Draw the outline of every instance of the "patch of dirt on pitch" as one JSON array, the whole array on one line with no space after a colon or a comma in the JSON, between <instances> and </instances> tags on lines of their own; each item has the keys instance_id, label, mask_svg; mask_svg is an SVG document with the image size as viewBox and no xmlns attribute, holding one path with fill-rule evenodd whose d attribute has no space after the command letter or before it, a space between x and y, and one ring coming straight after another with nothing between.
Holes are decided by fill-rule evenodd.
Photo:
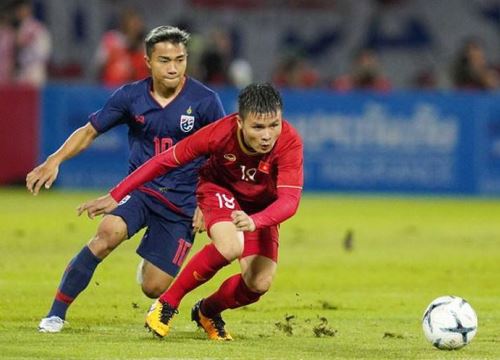
<instances>
[{"instance_id":1,"label":"patch of dirt on pitch","mask_svg":"<svg viewBox=\"0 0 500 360\"><path fill-rule=\"evenodd\" d=\"M325 336L331 337L335 336L337 334L338 330L334 329L329 326L328 325L328 320L324 317L319 317L319 319L320 323L317 325L313 327L313 332L316 337L327 337Z\"/></svg>"},{"instance_id":2,"label":"patch of dirt on pitch","mask_svg":"<svg viewBox=\"0 0 500 360\"><path fill-rule=\"evenodd\" d=\"M323 310L338 310L338 306L331 303L327 301L321 300L323 301L320 301L321 306Z\"/></svg>"},{"instance_id":3,"label":"patch of dirt on pitch","mask_svg":"<svg viewBox=\"0 0 500 360\"><path fill-rule=\"evenodd\" d=\"M294 323L293 325L292 320L296 317L293 315L287 315L289 314L285 315L285 321L283 322L279 322L275 323L275 327L280 331L284 332L287 336L292 336L294 328L293 330Z\"/></svg>"},{"instance_id":4,"label":"patch of dirt on pitch","mask_svg":"<svg viewBox=\"0 0 500 360\"><path fill-rule=\"evenodd\" d=\"M394 333L390 332L385 332L383 336L384 339L387 338L404 339L405 337L401 334Z\"/></svg>"}]
</instances>

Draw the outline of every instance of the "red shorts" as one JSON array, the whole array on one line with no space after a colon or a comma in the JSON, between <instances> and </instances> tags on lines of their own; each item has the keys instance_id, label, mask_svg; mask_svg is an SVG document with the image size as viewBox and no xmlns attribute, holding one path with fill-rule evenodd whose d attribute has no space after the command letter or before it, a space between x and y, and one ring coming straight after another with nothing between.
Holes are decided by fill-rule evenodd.
<instances>
[{"instance_id":1,"label":"red shorts","mask_svg":"<svg viewBox=\"0 0 500 360\"><path fill-rule=\"evenodd\" d=\"M227 221L232 222L231 213L236 210L247 211L241 208L233 194L228 190L222 187L209 182L200 182L196 192L198 204L203 214L207 230L209 235L211 226L218 222ZM241 258L253 255L259 255L267 257L276 262L278 257L279 236L278 225L264 228L251 232L244 232L244 249Z\"/></svg>"}]
</instances>

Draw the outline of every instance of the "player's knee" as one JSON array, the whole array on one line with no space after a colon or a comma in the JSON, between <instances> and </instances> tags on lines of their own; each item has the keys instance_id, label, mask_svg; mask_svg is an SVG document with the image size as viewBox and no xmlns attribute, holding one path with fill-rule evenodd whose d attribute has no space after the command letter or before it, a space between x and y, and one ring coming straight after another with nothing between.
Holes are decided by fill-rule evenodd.
<instances>
[{"instance_id":1,"label":"player's knee","mask_svg":"<svg viewBox=\"0 0 500 360\"><path fill-rule=\"evenodd\" d=\"M144 283L144 281L141 285L143 293L148 297L153 299L157 298L162 295L162 294L167 288L166 286L162 286L158 284L152 284Z\"/></svg>"},{"instance_id":2,"label":"player's knee","mask_svg":"<svg viewBox=\"0 0 500 360\"><path fill-rule=\"evenodd\" d=\"M101 259L105 257L119 245L127 236L127 231L126 226L121 218L115 219L109 219L106 217L99 226L96 234L89 243L89 247L93 253Z\"/></svg>"},{"instance_id":3,"label":"player's knee","mask_svg":"<svg viewBox=\"0 0 500 360\"><path fill-rule=\"evenodd\" d=\"M231 262L232 261L238 258L242 255L243 251L243 247L238 243L236 242L232 242L220 243L220 242L215 245L217 249L224 257L226 259Z\"/></svg>"},{"instance_id":4,"label":"player's knee","mask_svg":"<svg viewBox=\"0 0 500 360\"><path fill-rule=\"evenodd\" d=\"M143 293L150 298L157 298L165 292L168 288L172 282L173 278L157 277L145 277L142 281L141 286Z\"/></svg>"},{"instance_id":5,"label":"player's knee","mask_svg":"<svg viewBox=\"0 0 500 360\"><path fill-rule=\"evenodd\" d=\"M105 258L114 248L114 247L109 246L108 242L105 239L104 241L105 237L98 233L89 241L88 246L94 255L101 259Z\"/></svg>"},{"instance_id":6,"label":"player's knee","mask_svg":"<svg viewBox=\"0 0 500 360\"><path fill-rule=\"evenodd\" d=\"M228 260L231 261L235 260L241 256L243 252L243 249L237 246L235 246L233 247L227 248L224 254L223 252L224 257Z\"/></svg>"},{"instance_id":7,"label":"player's knee","mask_svg":"<svg viewBox=\"0 0 500 360\"><path fill-rule=\"evenodd\" d=\"M271 275L263 274L259 274L259 275L247 277L244 278L245 283L249 289L253 292L260 294L263 294L269 290L271 286L273 280L273 276Z\"/></svg>"},{"instance_id":8,"label":"player's knee","mask_svg":"<svg viewBox=\"0 0 500 360\"><path fill-rule=\"evenodd\" d=\"M230 262L238 258L242 255L244 247L244 243L243 236L241 232L236 232L233 224L226 222L221 222L213 225L210 230L211 232L211 238L213 243L219 252Z\"/></svg>"}]
</instances>

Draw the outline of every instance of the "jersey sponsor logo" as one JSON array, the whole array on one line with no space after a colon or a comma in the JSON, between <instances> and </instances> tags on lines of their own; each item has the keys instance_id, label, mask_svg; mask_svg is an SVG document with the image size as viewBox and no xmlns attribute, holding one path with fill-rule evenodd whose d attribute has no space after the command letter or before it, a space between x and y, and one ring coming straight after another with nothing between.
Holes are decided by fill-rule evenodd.
<instances>
[{"instance_id":1,"label":"jersey sponsor logo","mask_svg":"<svg viewBox=\"0 0 500 360\"><path fill-rule=\"evenodd\" d=\"M194 116L185 115L181 115L180 122L180 127L182 131L187 133L188 132L192 130L194 126L195 118Z\"/></svg>"},{"instance_id":2,"label":"jersey sponsor logo","mask_svg":"<svg viewBox=\"0 0 500 360\"><path fill-rule=\"evenodd\" d=\"M125 204L131 197L130 195L126 195L118 204L118 206Z\"/></svg>"},{"instance_id":3,"label":"jersey sponsor logo","mask_svg":"<svg viewBox=\"0 0 500 360\"><path fill-rule=\"evenodd\" d=\"M224 158L229 161L232 162L236 161L236 156L234 154L228 153L230 154L224 154Z\"/></svg>"},{"instance_id":4,"label":"jersey sponsor logo","mask_svg":"<svg viewBox=\"0 0 500 360\"><path fill-rule=\"evenodd\" d=\"M135 115L134 118L136 122L141 124L145 124L145 117L142 115Z\"/></svg>"}]
</instances>

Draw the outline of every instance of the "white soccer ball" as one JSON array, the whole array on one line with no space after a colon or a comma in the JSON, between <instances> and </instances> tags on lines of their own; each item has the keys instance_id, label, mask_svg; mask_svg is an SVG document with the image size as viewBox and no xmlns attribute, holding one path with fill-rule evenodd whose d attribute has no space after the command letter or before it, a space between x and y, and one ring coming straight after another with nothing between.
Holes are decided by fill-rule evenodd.
<instances>
[{"instance_id":1,"label":"white soccer ball","mask_svg":"<svg viewBox=\"0 0 500 360\"><path fill-rule=\"evenodd\" d=\"M478 325L476 313L467 301L462 298L454 296L442 296L432 301L426 309L423 316L422 325L425 336L433 345L439 349L453 350L462 348L470 342L476 334Z\"/></svg>"}]
</instances>

